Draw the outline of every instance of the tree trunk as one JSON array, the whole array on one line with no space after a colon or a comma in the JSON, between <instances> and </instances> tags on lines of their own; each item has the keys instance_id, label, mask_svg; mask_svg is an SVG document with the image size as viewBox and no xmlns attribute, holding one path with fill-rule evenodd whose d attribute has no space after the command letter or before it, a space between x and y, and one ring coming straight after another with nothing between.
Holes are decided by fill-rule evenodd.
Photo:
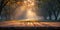
<instances>
[{"instance_id":1,"label":"tree trunk","mask_svg":"<svg viewBox=\"0 0 60 30\"><path fill-rule=\"evenodd\" d=\"M57 15L55 11L53 11L54 17L55 15L55 20L57 20L58 19L59 11L57 11Z\"/></svg>"},{"instance_id":2,"label":"tree trunk","mask_svg":"<svg viewBox=\"0 0 60 30\"><path fill-rule=\"evenodd\" d=\"M48 14L49 12L49 20L52 20L51 15L52 17L52 13L49 9Z\"/></svg>"},{"instance_id":3,"label":"tree trunk","mask_svg":"<svg viewBox=\"0 0 60 30\"><path fill-rule=\"evenodd\" d=\"M2 8L0 6L0 13L1 19L2 21L1 11L2 13Z\"/></svg>"},{"instance_id":4,"label":"tree trunk","mask_svg":"<svg viewBox=\"0 0 60 30\"><path fill-rule=\"evenodd\" d=\"M55 20L57 20L58 15L57 17L55 14Z\"/></svg>"},{"instance_id":5,"label":"tree trunk","mask_svg":"<svg viewBox=\"0 0 60 30\"><path fill-rule=\"evenodd\" d=\"M53 20L51 18L51 15L49 15L49 20Z\"/></svg>"}]
</instances>

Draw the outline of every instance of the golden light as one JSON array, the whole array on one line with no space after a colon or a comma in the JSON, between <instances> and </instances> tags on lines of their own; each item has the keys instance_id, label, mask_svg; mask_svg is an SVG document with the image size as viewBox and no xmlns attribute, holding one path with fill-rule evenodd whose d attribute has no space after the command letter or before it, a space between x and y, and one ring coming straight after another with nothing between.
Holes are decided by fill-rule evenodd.
<instances>
[{"instance_id":1,"label":"golden light","mask_svg":"<svg viewBox=\"0 0 60 30\"><path fill-rule=\"evenodd\" d=\"M35 26L40 27L45 27L45 26L49 27L47 26L52 27L60 27L60 23L58 22L37 22L38 20L36 13L32 11L35 10L33 11L37 10L36 7L37 7L35 1L37 0L25 0L22 2L17 2L18 5L22 5L17 8L16 9L17 12L16 13L14 17L17 18L22 15L25 10L26 12L25 18L27 19L19 20L14 20L2 22L0 22L0 27L7 27L5 26L10 27L8 26L15 27L24 27L22 26L27 27L33 27L31 26L37 27ZM42 17L41 16L41 18L42 18ZM30 21L30 22L29 23L29 21Z\"/></svg>"},{"instance_id":2,"label":"golden light","mask_svg":"<svg viewBox=\"0 0 60 30\"><path fill-rule=\"evenodd\" d=\"M25 0L21 2L17 2L17 5L21 5L16 8L14 18L17 19L19 18L17 17L21 18L22 15L24 15L23 19L24 18L23 20L38 20L38 18L36 17L38 17L35 11L36 11L38 6L37 7L36 0ZM20 18L20 20L21 20L21 19Z\"/></svg>"},{"instance_id":3,"label":"golden light","mask_svg":"<svg viewBox=\"0 0 60 30\"><path fill-rule=\"evenodd\" d=\"M31 22L33 21L29 22L16 20L15 21L13 20L11 21L0 22L0 27L60 27L60 22Z\"/></svg>"},{"instance_id":4,"label":"golden light","mask_svg":"<svg viewBox=\"0 0 60 30\"><path fill-rule=\"evenodd\" d=\"M34 8L36 8L35 4L36 6L35 1L37 0L24 0L24 4L21 8L25 10L26 12L26 17L25 15L26 20L29 20L36 19L37 16L35 11L34 13L33 10L37 11L35 10L38 10Z\"/></svg>"}]
</instances>

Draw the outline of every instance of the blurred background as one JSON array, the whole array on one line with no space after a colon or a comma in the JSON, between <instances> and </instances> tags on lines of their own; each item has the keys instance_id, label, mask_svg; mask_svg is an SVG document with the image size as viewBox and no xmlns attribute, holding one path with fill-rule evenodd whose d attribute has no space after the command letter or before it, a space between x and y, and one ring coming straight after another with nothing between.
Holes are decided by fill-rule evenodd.
<instances>
[{"instance_id":1,"label":"blurred background","mask_svg":"<svg viewBox=\"0 0 60 30\"><path fill-rule=\"evenodd\" d=\"M32 7L28 6L28 5L30 5L30 4L28 4L28 2L26 4L28 4L28 5L26 5L24 4L24 1L27 1L27 0L0 0L0 21L7 21L7 20L22 20L22 19L25 20L26 18L30 20L33 20L31 18L36 19L40 21L42 20L42 21L60 21L60 0L29 0L32 1L31 3L34 3L35 5L33 5L33 6L31 5ZM30 7L30 9L32 9L32 11L29 11L29 9L28 8ZM26 6L24 7L24 6ZM28 6L28 7L27 6ZM31 15L32 14L32 15ZM29 19L30 18L30 19Z\"/></svg>"}]
</instances>

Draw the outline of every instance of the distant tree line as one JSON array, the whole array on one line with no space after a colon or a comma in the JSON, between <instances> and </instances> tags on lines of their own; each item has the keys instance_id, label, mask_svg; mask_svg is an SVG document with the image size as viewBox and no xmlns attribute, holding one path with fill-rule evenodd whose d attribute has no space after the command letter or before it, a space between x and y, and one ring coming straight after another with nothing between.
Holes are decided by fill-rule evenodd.
<instances>
[{"instance_id":1,"label":"distant tree line","mask_svg":"<svg viewBox=\"0 0 60 30\"><path fill-rule=\"evenodd\" d=\"M40 8L40 10L38 10L38 14L40 15L39 13L40 12L46 21L48 16L49 18L48 20L53 20L52 18L52 16L54 16L54 20L60 20L60 17L59 16L60 16L60 0L37 0L37 1L40 1L38 2L38 8ZM4 9L5 6L9 5L9 6L14 3L18 2L18 1L22 1L22 0L0 0L0 16L1 16L1 20L3 18L2 16L4 15L5 16L6 20L10 19L8 17L14 12L8 13L8 11L6 9ZM2 11L4 11L4 14L2 15ZM12 11L12 10L9 10L9 11ZM7 16L9 14L9 16ZM11 4L8 3L11 3ZM3 9L4 9L4 10ZM14 10L13 11L14 11ZM41 11L41 12L40 11ZM59 19L58 19L59 18Z\"/></svg>"},{"instance_id":2,"label":"distant tree line","mask_svg":"<svg viewBox=\"0 0 60 30\"><path fill-rule=\"evenodd\" d=\"M59 17L60 16L60 0L38 0L39 1L38 7L39 7L40 10L39 11L42 11L40 12L44 18L45 20L60 20L60 17ZM47 19L47 16L49 19ZM54 19L51 19L54 18ZM53 16L55 16L53 17ZM40 8L41 8L41 9Z\"/></svg>"},{"instance_id":3,"label":"distant tree line","mask_svg":"<svg viewBox=\"0 0 60 30\"><path fill-rule=\"evenodd\" d=\"M14 15L13 16L14 12L13 11L15 11L16 8L17 8L18 5L17 4L19 4L19 2L22 2L23 0L0 0L0 20L11 20L11 16L12 16L12 19ZM18 2L18 3L17 3ZM17 5L17 6L16 6Z\"/></svg>"},{"instance_id":4,"label":"distant tree line","mask_svg":"<svg viewBox=\"0 0 60 30\"><path fill-rule=\"evenodd\" d=\"M6 16L6 12L4 12L5 14L2 15L3 8L5 7L8 2L8 0L0 0L0 16L1 18L0 19L2 20L2 16L5 15ZM4 11L6 11L5 9Z\"/></svg>"}]
</instances>

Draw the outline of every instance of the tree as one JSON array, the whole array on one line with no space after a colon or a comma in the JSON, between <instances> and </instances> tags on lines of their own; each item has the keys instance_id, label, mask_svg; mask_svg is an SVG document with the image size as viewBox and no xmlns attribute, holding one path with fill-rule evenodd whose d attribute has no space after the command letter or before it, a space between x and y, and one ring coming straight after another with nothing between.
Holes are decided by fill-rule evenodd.
<instances>
[{"instance_id":1,"label":"tree","mask_svg":"<svg viewBox=\"0 0 60 30\"><path fill-rule=\"evenodd\" d=\"M55 20L58 20L58 18L60 11L60 6L59 1L55 0L54 4L56 5L53 6L53 10L52 11L55 17Z\"/></svg>"},{"instance_id":2,"label":"tree","mask_svg":"<svg viewBox=\"0 0 60 30\"><path fill-rule=\"evenodd\" d=\"M8 0L0 0L0 15L2 19L1 13L4 7L5 7L8 2Z\"/></svg>"},{"instance_id":3,"label":"tree","mask_svg":"<svg viewBox=\"0 0 60 30\"><path fill-rule=\"evenodd\" d=\"M8 2L8 0L1 0L0 5L0 16L2 11L2 10L4 7Z\"/></svg>"},{"instance_id":4,"label":"tree","mask_svg":"<svg viewBox=\"0 0 60 30\"><path fill-rule=\"evenodd\" d=\"M46 17L49 16L49 20L58 20L58 18L60 16L59 14L60 14L60 0L46 0L46 1L42 0L43 3L42 3L42 5L40 5L41 7L40 8L42 9L42 12L40 13L45 14L43 15L46 20ZM55 19L52 19L52 16L54 16ZM44 12L44 13L41 13ZM45 11L47 11L45 12ZM46 13L46 12L48 12ZM47 14L48 13L48 14Z\"/></svg>"}]
</instances>

